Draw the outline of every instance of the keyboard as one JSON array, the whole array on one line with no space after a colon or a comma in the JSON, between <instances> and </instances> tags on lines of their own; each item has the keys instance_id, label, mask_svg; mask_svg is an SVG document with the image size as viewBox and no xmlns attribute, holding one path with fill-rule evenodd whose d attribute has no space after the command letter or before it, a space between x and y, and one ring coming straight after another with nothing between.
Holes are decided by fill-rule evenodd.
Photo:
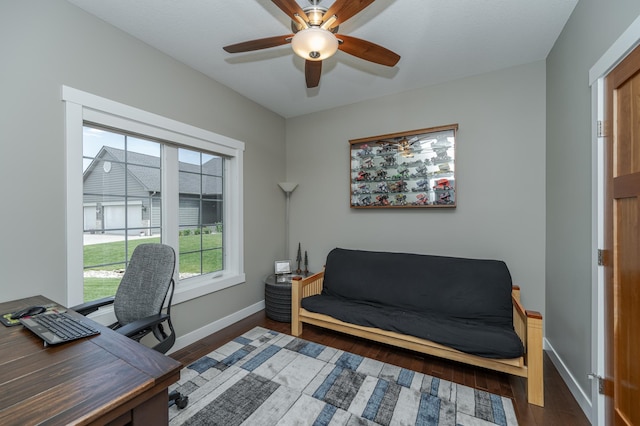
<instances>
[{"instance_id":1,"label":"keyboard","mask_svg":"<svg viewBox=\"0 0 640 426\"><path fill-rule=\"evenodd\" d=\"M45 313L20 319L20 322L27 328L44 340L46 344L52 345L75 340L94 335L99 334L100 331L80 319L73 316L66 312L60 313Z\"/></svg>"}]
</instances>

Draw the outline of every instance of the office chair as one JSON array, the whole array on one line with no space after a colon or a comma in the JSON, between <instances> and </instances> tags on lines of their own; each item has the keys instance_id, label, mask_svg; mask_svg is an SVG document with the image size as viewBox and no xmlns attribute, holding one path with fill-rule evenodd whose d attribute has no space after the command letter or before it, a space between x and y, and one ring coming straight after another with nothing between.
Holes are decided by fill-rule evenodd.
<instances>
[{"instance_id":1,"label":"office chair","mask_svg":"<svg viewBox=\"0 0 640 426\"><path fill-rule=\"evenodd\" d=\"M96 311L101 307L113 304L115 314L117 322L108 327L137 341L151 333L159 342L151 348L164 354L173 346L176 338L170 315L171 305L175 284L173 277L176 259L175 253L172 247L164 244L140 244L135 248L116 293L114 297L109 297L82 304L71 308L75 311L85 316L90 313ZM186 407L189 398L173 390L169 396L170 405L175 404L180 408ZM161 312L168 293L169 297L166 313ZM163 323L169 327L169 335L165 331Z\"/></svg>"}]
</instances>

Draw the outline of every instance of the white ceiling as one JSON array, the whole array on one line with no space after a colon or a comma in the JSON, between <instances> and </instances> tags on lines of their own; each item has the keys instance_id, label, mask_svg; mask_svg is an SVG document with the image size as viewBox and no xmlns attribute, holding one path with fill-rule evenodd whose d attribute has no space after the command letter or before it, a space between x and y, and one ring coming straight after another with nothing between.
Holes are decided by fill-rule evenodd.
<instances>
[{"instance_id":1,"label":"white ceiling","mask_svg":"<svg viewBox=\"0 0 640 426\"><path fill-rule=\"evenodd\" d=\"M191 67L203 73L286 118L322 110L543 59L547 56L578 0L378 0L340 26L339 32L374 42L399 54L401 58L396 67L390 68L365 61L339 51L332 57L324 61L320 85L313 89L306 89L304 75L304 60L296 56L288 45L253 52L230 54L222 50L223 46L249 40L291 33L289 18L269 0L67 0L72 3ZM322 0L319 5L329 7L335 0ZM310 5L309 0L297 0L302 7Z\"/></svg>"}]
</instances>

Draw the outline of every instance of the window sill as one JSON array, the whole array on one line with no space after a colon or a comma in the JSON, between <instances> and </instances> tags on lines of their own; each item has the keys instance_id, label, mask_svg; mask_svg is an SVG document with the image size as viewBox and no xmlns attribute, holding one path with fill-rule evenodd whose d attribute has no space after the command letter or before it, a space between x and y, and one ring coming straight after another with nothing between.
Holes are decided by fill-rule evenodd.
<instances>
[{"instance_id":1,"label":"window sill","mask_svg":"<svg viewBox=\"0 0 640 426\"><path fill-rule=\"evenodd\" d=\"M213 277L209 275L190 278L178 283L177 287L174 293L172 305L176 305L190 300L199 297L219 291L245 282L245 274L235 274L227 272L217 276ZM113 305L100 308L99 310L88 315L89 318L103 325L107 326L117 321L115 315Z\"/></svg>"},{"instance_id":2,"label":"window sill","mask_svg":"<svg viewBox=\"0 0 640 426\"><path fill-rule=\"evenodd\" d=\"M178 281L172 303L175 305L218 291L246 282L245 273L224 272L213 277L212 278L211 274L187 279L182 281Z\"/></svg>"}]
</instances>

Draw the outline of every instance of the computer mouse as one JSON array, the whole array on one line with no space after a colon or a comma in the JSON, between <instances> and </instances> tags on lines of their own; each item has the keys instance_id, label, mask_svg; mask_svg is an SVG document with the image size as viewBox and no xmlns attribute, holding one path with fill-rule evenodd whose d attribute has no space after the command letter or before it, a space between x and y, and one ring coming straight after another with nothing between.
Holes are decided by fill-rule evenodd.
<instances>
[{"instance_id":1,"label":"computer mouse","mask_svg":"<svg viewBox=\"0 0 640 426\"><path fill-rule=\"evenodd\" d=\"M24 309L15 312L11 315L11 319L19 319L27 316L31 316L39 314L45 312L46 310L47 309L42 306L31 306Z\"/></svg>"}]
</instances>

